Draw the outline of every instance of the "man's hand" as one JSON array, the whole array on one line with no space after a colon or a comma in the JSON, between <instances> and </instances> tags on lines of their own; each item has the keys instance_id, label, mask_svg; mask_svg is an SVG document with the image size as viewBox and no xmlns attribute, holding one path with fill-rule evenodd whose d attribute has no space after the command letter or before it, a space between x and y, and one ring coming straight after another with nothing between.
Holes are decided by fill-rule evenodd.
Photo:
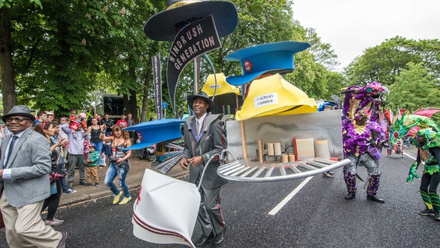
<instances>
[{"instance_id":1,"label":"man's hand","mask_svg":"<svg viewBox=\"0 0 440 248\"><path fill-rule=\"evenodd\" d=\"M3 169L1 169L0 172L0 178L3 178Z\"/></svg>"},{"instance_id":2,"label":"man's hand","mask_svg":"<svg viewBox=\"0 0 440 248\"><path fill-rule=\"evenodd\" d=\"M203 162L203 160L202 156L197 156L193 157L189 159L188 160L191 166L197 167L198 166Z\"/></svg>"},{"instance_id":3,"label":"man's hand","mask_svg":"<svg viewBox=\"0 0 440 248\"><path fill-rule=\"evenodd\" d=\"M179 163L182 169L187 170L188 170L188 165L189 165L186 158L184 157L182 157Z\"/></svg>"}]
</instances>

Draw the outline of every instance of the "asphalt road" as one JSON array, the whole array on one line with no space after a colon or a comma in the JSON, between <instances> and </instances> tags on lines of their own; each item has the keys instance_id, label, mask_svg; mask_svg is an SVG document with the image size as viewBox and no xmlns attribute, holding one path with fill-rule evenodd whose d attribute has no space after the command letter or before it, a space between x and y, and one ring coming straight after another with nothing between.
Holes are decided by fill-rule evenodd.
<instances>
[{"instance_id":1,"label":"asphalt road","mask_svg":"<svg viewBox=\"0 0 440 248\"><path fill-rule=\"evenodd\" d=\"M341 169L336 170L335 178L324 178L320 175L315 176L305 183L305 179L268 183L239 183L231 182L223 187L222 209L228 228L224 247L372 247L440 247L440 222L436 222L432 217L418 216L417 211L424 208L419 192L420 180L413 183L404 183L413 160L406 156L400 159L398 155L381 158L382 179L378 195L386 200L385 205L367 201L363 183L358 181L358 191L357 198L351 201L343 200L346 192ZM64 224L54 228L61 231L68 231L67 247L89 248L120 247L186 247L179 245L158 245L145 242L133 237L131 218L133 201L126 205L112 205L110 196L59 209L57 217L66 220ZM303 181L304 187L273 215L273 209ZM4 231L0 231L0 247L7 247L4 235ZM201 234L200 226L196 225L193 237L198 238ZM362 178L366 178L366 170L361 166L358 171ZM414 157L414 150L405 150Z\"/></svg>"}]
</instances>

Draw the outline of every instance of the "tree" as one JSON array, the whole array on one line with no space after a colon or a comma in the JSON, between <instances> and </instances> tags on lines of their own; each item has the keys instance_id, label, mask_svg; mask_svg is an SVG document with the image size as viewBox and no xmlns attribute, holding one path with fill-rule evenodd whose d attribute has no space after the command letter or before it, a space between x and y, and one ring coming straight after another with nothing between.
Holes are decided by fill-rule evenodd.
<instances>
[{"instance_id":1,"label":"tree","mask_svg":"<svg viewBox=\"0 0 440 248\"><path fill-rule=\"evenodd\" d=\"M436 39L430 40L421 40L417 41L397 36L386 41L378 46L367 49L362 56L357 58L346 68L345 73L352 84L366 84L375 81L380 82L386 85L391 85L396 81L396 77L400 74L403 69L408 69L408 63L411 62L417 64L422 62L427 71L438 78L440 75L440 40Z\"/></svg>"},{"instance_id":2,"label":"tree","mask_svg":"<svg viewBox=\"0 0 440 248\"><path fill-rule=\"evenodd\" d=\"M14 74L14 69L12 55L13 50L12 45L13 42L11 37L12 29L12 22L16 15L14 12L15 8L12 8L12 0L0 0L0 74L1 74L0 78L1 86L3 97L3 109L6 114L12 107L17 104L16 94L15 89L16 88ZM27 1L20 1L20 5L27 6L28 9L32 9L38 6L41 7L41 4L39 0L31 0Z\"/></svg>"},{"instance_id":3,"label":"tree","mask_svg":"<svg viewBox=\"0 0 440 248\"><path fill-rule=\"evenodd\" d=\"M438 80L434 78L426 69L422 63L415 64L411 62L407 65L409 69L403 69L401 73L397 76L394 84L390 88L391 93L387 100L387 105L396 110L399 108L404 108L411 111L415 111L419 108L428 107L440 107L440 100L438 97L440 93L440 90L438 86Z\"/></svg>"}]
</instances>

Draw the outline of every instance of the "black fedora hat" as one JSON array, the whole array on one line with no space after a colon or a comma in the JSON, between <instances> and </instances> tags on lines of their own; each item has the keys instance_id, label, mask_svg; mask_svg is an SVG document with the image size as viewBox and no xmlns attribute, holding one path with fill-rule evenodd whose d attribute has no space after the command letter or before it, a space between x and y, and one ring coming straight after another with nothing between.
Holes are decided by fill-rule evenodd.
<instances>
[{"instance_id":1,"label":"black fedora hat","mask_svg":"<svg viewBox=\"0 0 440 248\"><path fill-rule=\"evenodd\" d=\"M179 30L191 22L212 14L215 22L216 27L219 37L227 36L235 30L238 22L238 14L235 5L228 1L193 0L167 0L167 9L154 15L148 19L144 28L145 34L151 39L161 41L173 41Z\"/></svg>"},{"instance_id":2,"label":"black fedora hat","mask_svg":"<svg viewBox=\"0 0 440 248\"><path fill-rule=\"evenodd\" d=\"M196 95L190 95L187 97L187 101L191 109L193 109L193 103L196 98L201 98L205 100L209 105L207 112L211 112L212 111L214 107L214 103L208 96L205 92L201 91Z\"/></svg>"},{"instance_id":3,"label":"black fedora hat","mask_svg":"<svg viewBox=\"0 0 440 248\"><path fill-rule=\"evenodd\" d=\"M27 106L23 105L16 105L10 110L8 114L4 115L2 118L2 120L6 122L6 119L11 116L23 116L31 119L31 121L35 121L35 117L32 115L30 110Z\"/></svg>"}]
</instances>

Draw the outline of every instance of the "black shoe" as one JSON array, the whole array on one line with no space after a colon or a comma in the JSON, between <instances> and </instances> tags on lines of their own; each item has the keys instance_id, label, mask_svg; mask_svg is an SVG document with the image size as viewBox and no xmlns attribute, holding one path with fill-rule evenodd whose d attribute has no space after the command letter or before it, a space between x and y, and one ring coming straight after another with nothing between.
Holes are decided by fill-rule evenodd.
<instances>
[{"instance_id":1,"label":"black shoe","mask_svg":"<svg viewBox=\"0 0 440 248\"><path fill-rule=\"evenodd\" d=\"M225 239L225 235L226 229L225 229L219 234L217 234L213 241L213 247L218 247L222 245Z\"/></svg>"},{"instance_id":2,"label":"black shoe","mask_svg":"<svg viewBox=\"0 0 440 248\"><path fill-rule=\"evenodd\" d=\"M385 201L381 198L378 197L374 195L367 195L367 200L369 200L380 203L385 203Z\"/></svg>"},{"instance_id":3,"label":"black shoe","mask_svg":"<svg viewBox=\"0 0 440 248\"><path fill-rule=\"evenodd\" d=\"M96 181L95 186L99 186L99 183L97 182Z\"/></svg>"},{"instance_id":4,"label":"black shoe","mask_svg":"<svg viewBox=\"0 0 440 248\"><path fill-rule=\"evenodd\" d=\"M348 193L345 197L346 200L350 200L354 199L356 195L354 194L349 193L349 195Z\"/></svg>"},{"instance_id":5,"label":"black shoe","mask_svg":"<svg viewBox=\"0 0 440 248\"><path fill-rule=\"evenodd\" d=\"M213 232L210 232L212 233L208 236L203 236L201 237L195 242L195 246L199 248L206 246L207 244L214 240L215 237Z\"/></svg>"},{"instance_id":6,"label":"black shoe","mask_svg":"<svg viewBox=\"0 0 440 248\"><path fill-rule=\"evenodd\" d=\"M82 185L86 185L86 182L84 181L80 181L79 184Z\"/></svg>"},{"instance_id":7,"label":"black shoe","mask_svg":"<svg viewBox=\"0 0 440 248\"><path fill-rule=\"evenodd\" d=\"M430 210L426 209L425 210L419 211L418 212L419 215L426 216L434 216L434 210Z\"/></svg>"},{"instance_id":8,"label":"black shoe","mask_svg":"<svg viewBox=\"0 0 440 248\"><path fill-rule=\"evenodd\" d=\"M434 214L434 218L436 221L440 221L440 212L439 211L435 211Z\"/></svg>"},{"instance_id":9,"label":"black shoe","mask_svg":"<svg viewBox=\"0 0 440 248\"><path fill-rule=\"evenodd\" d=\"M87 185L88 187L92 187L92 183L88 183Z\"/></svg>"}]
</instances>

